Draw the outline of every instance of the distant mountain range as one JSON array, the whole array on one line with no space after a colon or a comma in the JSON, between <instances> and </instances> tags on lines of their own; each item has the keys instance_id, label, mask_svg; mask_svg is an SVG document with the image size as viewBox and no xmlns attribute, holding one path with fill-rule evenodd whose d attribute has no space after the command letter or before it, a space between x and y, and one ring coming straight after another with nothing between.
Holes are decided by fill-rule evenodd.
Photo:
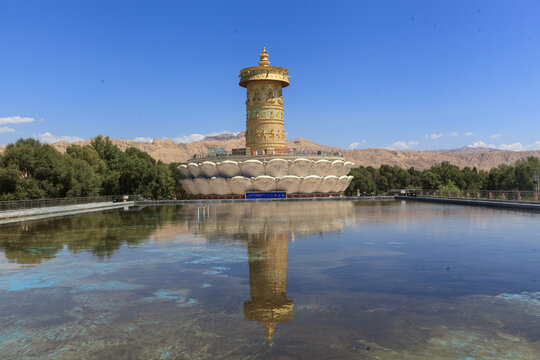
<instances>
[{"instance_id":1,"label":"distant mountain range","mask_svg":"<svg viewBox=\"0 0 540 360\"><path fill-rule=\"evenodd\" d=\"M406 169L412 167L422 170L444 161L454 164L461 168L468 166L486 170L501 164L511 164L520 159L525 159L530 156L540 157L540 151L523 151L519 152L480 148L464 148L453 150L435 150L431 151L372 149L346 150L331 146L316 144L307 139L299 138L285 141L288 147L308 151L324 151L341 152L347 161L351 161L358 165L378 167L383 164L399 166ZM187 162L193 154L202 154L207 152L208 147L220 147L229 151L234 148L245 148L245 140L244 133L242 132L237 135L225 134L214 136L209 136L199 141L183 144L178 144L169 139L165 140L155 139L151 142L138 142L130 140L111 139L113 143L123 150L129 147L134 147L146 152L155 159L166 163L175 162ZM64 141L51 144L62 153L71 144ZM90 140L86 140L73 143L77 145L84 145L89 144ZM5 147L0 147L1 153Z\"/></svg>"}]
</instances>

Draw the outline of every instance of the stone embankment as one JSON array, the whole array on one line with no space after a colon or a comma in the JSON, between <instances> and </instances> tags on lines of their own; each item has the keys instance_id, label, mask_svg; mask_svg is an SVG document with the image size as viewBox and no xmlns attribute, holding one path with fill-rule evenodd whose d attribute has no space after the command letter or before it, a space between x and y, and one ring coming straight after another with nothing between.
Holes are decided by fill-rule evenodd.
<instances>
[{"instance_id":1,"label":"stone embankment","mask_svg":"<svg viewBox=\"0 0 540 360\"><path fill-rule=\"evenodd\" d=\"M131 201L129 202L118 202L120 203L107 202L83 204L60 206L27 209L4 211L0 212L0 224L4 224L16 222L42 219L51 217L71 215L90 212L121 208L133 206L135 202Z\"/></svg>"}]
</instances>

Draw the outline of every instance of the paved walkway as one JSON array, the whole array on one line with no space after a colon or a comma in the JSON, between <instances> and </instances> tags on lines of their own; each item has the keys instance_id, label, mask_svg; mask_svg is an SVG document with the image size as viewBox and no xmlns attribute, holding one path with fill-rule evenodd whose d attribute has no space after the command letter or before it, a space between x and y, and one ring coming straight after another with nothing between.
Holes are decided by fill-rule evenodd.
<instances>
[{"instance_id":1,"label":"paved walkway","mask_svg":"<svg viewBox=\"0 0 540 360\"><path fill-rule=\"evenodd\" d=\"M399 195L394 198L398 200L417 201L431 202L440 203L444 203L464 205L475 206L496 207L501 208L525 210L540 211L540 202L537 203L533 202L523 202L511 201L493 200L471 199L452 198L432 197L428 197L416 196L418 197L402 196Z\"/></svg>"},{"instance_id":2,"label":"paved walkway","mask_svg":"<svg viewBox=\"0 0 540 360\"><path fill-rule=\"evenodd\" d=\"M0 212L0 224L40 219L57 216L71 215L81 213L106 210L110 209L134 206L134 202L113 203L114 202L102 202L100 203L94 203L60 206L37 208L16 210L4 211Z\"/></svg>"}]
</instances>

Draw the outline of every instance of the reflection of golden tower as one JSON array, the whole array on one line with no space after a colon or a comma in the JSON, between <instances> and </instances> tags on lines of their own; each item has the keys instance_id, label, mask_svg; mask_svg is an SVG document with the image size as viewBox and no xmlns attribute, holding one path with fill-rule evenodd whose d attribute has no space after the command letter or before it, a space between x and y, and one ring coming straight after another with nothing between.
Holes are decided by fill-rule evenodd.
<instances>
[{"instance_id":1,"label":"reflection of golden tower","mask_svg":"<svg viewBox=\"0 0 540 360\"><path fill-rule=\"evenodd\" d=\"M250 275L250 287L251 301L244 302L244 314L247 320L265 322L265 335L271 344L276 323L290 321L293 317L293 301L288 299L286 294L287 280L287 234L261 234L249 234L248 243L248 248Z\"/></svg>"},{"instance_id":2,"label":"reflection of golden tower","mask_svg":"<svg viewBox=\"0 0 540 360\"><path fill-rule=\"evenodd\" d=\"M246 147L253 151L261 152L265 149L269 153L273 151L278 153L285 148L285 138L283 108L282 88L289 85L288 69L270 66L266 49L264 47L260 57L259 66L245 68L240 71L240 81L239 85L247 88L246 113Z\"/></svg>"}]
</instances>

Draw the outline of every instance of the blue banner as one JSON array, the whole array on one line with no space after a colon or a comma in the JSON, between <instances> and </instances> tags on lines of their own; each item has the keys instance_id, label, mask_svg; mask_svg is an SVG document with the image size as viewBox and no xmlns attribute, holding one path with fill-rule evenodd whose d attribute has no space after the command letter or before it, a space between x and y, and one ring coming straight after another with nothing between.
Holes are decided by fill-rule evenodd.
<instances>
[{"instance_id":1,"label":"blue banner","mask_svg":"<svg viewBox=\"0 0 540 360\"><path fill-rule=\"evenodd\" d=\"M250 199L277 198L286 198L286 192L279 192L275 191L273 192L250 192L246 193L246 199Z\"/></svg>"}]
</instances>

